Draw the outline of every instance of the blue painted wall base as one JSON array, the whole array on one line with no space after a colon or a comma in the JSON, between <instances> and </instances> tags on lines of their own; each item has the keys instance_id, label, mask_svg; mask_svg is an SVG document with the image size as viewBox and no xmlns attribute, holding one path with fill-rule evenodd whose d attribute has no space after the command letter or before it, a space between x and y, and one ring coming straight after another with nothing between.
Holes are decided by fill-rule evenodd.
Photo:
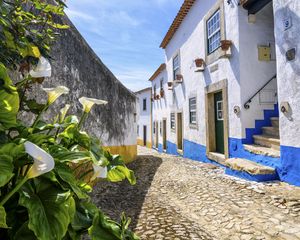
<instances>
[{"instance_id":1,"label":"blue painted wall base","mask_svg":"<svg viewBox=\"0 0 300 240\"><path fill-rule=\"evenodd\" d=\"M244 149L243 143L243 139L229 138L229 154L230 158L242 158L247 159L254 162L277 169L281 167L281 162L280 158L276 158L263 155L254 154Z\"/></svg>"},{"instance_id":2,"label":"blue painted wall base","mask_svg":"<svg viewBox=\"0 0 300 240\"><path fill-rule=\"evenodd\" d=\"M225 173L232 176L244 179L251 181L259 182L263 182L270 181L279 180L279 177L277 173L273 174L263 175L253 175L243 171L238 171L228 168L226 168Z\"/></svg>"},{"instance_id":3,"label":"blue painted wall base","mask_svg":"<svg viewBox=\"0 0 300 240\"><path fill-rule=\"evenodd\" d=\"M278 172L281 180L297 186L300 186L300 148L290 147L286 146L282 146L280 147L281 155L281 160L282 164L281 168L279 168Z\"/></svg>"}]
</instances>

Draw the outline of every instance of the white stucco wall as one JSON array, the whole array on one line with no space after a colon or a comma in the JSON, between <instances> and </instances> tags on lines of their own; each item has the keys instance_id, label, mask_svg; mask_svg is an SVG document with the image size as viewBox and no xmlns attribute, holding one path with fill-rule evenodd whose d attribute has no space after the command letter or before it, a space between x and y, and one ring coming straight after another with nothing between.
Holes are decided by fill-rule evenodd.
<instances>
[{"instance_id":1,"label":"white stucco wall","mask_svg":"<svg viewBox=\"0 0 300 240\"><path fill-rule=\"evenodd\" d=\"M274 37L274 20L272 3L270 3L255 15L256 19L255 23L248 23L248 12L241 7L239 9L239 18L240 52L239 50L240 58L240 69L241 101L241 120L243 127L242 137L245 137L245 128L255 128L255 120L263 119L263 110L270 109L274 109L274 103L270 104L260 104L258 95L253 99L248 110L245 109L243 105L251 97L269 80L276 74L275 38ZM270 44L272 51L271 61L259 61L258 56L258 46L269 46ZM272 92L277 92L277 82L275 78L264 90Z\"/></svg>"},{"instance_id":2,"label":"white stucco wall","mask_svg":"<svg viewBox=\"0 0 300 240\"><path fill-rule=\"evenodd\" d=\"M167 81L168 83L168 76L166 70L163 70L152 82L152 91L154 95L154 86L156 86L156 94L160 94L160 81L163 80L163 83L164 97L159 99L160 100L154 100L152 103L152 108L153 114L152 125L154 122L158 122L158 135L159 143L162 144L162 135L160 132L160 124L162 124L163 119L167 119L167 139L169 139L170 133L170 105L172 101L172 91L168 90ZM154 146L155 144L155 139L156 135L153 132L153 126L152 128L152 142Z\"/></svg>"},{"instance_id":3,"label":"white stucco wall","mask_svg":"<svg viewBox=\"0 0 300 240\"><path fill-rule=\"evenodd\" d=\"M296 0L273 0L274 12L276 24L275 30L276 42L277 63L278 75L278 87L279 91L278 94L279 104L282 102L288 102L292 110L287 114L280 113L280 127L281 145L285 146L300 147L300 143L299 139L300 133L300 63L300 33L299 29L300 23L300 2ZM296 58L292 61L287 61L285 55L287 50L292 48L296 48ZM284 25L284 19L290 19L292 23L291 28L285 30Z\"/></svg>"},{"instance_id":4,"label":"white stucco wall","mask_svg":"<svg viewBox=\"0 0 300 240\"><path fill-rule=\"evenodd\" d=\"M143 140L144 138L143 133L144 135L144 131L143 127L146 126L147 126L147 142L151 143L151 88L150 88L143 91L136 93L138 105L137 103L137 127L138 125L137 139ZM143 110L143 100L146 99L146 110Z\"/></svg>"},{"instance_id":5,"label":"white stucco wall","mask_svg":"<svg viewBox=\"0 0 300 240\"><path fill-rule=\"evenodd\" d=\"M206 145L205 127L205 92L204 88L209 85L225 79L228 81L229 104L229 114L230 122L229 131L231 137L241 137L241 128L240 119L235 116L232 109L236 105L241 105L239 78L239 58L238 51L239 47L238 22L238 6L234 5L229 5L224 0L225 24L225 38L232 41L234 45L231 59L220 59L207 66L204 72L195 72L194 59L201 58L205 59L205 46L206 42L205 25L204 17L213 6L220 1L212 0L197 0L194 5L175 34L165 50L168 75L168 81L173 81L172 70L172 58L178 52L180 53L181 65L181 73L184 78L184 82L175 87L174 90L176 97L176 104L169 107L170 111L177 112L183 111L184 123L184 139L198 143L202 145ZM198 118L197 128L191 128L189 124L189 97L197 96L197 120ZM171 131L170 140L176 144L176 133ZM216 64L218 65L218 70L211 73L209 69Z\"/></svg>"}]
</instances>

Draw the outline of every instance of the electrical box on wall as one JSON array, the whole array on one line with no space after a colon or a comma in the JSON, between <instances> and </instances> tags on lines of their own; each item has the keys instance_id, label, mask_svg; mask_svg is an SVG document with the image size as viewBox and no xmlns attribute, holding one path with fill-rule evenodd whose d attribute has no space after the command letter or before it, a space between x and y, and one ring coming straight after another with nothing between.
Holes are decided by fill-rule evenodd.
<instances>
[{"instance_id":1,"label":"electrical box on wall","mask_svg":"<svg viewBox=\"0 0 300 240\"><path fill-rule=\"evenodd\" d=\"M270 61L271 59L271 47L267 46L258 46L258 57L259 61Z\"/></svg>"}]
</instances>

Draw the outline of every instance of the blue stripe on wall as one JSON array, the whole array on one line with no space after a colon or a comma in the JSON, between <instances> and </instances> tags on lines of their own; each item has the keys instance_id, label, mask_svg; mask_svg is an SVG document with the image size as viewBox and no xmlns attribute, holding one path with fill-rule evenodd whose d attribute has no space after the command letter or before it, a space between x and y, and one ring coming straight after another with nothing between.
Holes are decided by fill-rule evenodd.
<instances>
[{"instance_id":1,"label":"blue stripe on wall","mask_svg":"<svg viewBox=\"0 0 300 240\"><path fill-rule=\"evenodd\" d=\"M279 113L278 104L275 104L273 110L264 110L264 119L262 120L255 120L255 128L246 128L246 138L242 140L244 144L254 144L253 135L261 135L262 133L262 127L269 126L271 126L271 118L274 117L278 117L279 115Z\"/></svg>"},{"instance_id":2,"label":"blue stripe on wall","mask_svg":"<svg viewBox=\"0 0 300 240\"><path fill-rule=\"evenodd\" d=\"M177 151L177 145L169 141L167 141L167 148L166 152L169 154L175 155L177 156L179 155Z\"/></svg>"},{"instance_id":3,"label":"blue stripe on wall","mask_svg":"<svg viewBox=\"0 0 300 240\"><path fill-rule=\"evenodd\" d=\"M229 154L230 158L244 158L263 165L275 168L277 169L281 167L281 162L280 158L276 158L263 155L259 155L252 153L251 153L244 149L243 143L243 139L229 138Z\"/></svg>"},{"instance_id":4,"label":"blue stripe on wall","mask_svg":"<svg viewBox=\"0 0 300 240\"><path fill-rule=\"evenodd\" d=\"M282 166L279 170L279 175L281 180L297 186L300 186L300 148L291 147L287 146L282 146L280 147L281 155Z\"/></svg>"},{"instance_id":5,"label":"blue stripe on wall","mask_svg":"<svg viewBox=\"0 0 300 240\"><path fill-rule=\"evenodd\" d=\"M162 153L163 151L163 145L159 143L158 146L158 152Z\"/></svg>"},{"instance_id":6,"label":"blue stripe on wall","mask_svg":"<svg viewBox=\"0 0 300 240\"><path fill-rule=\"evenodd\" d=\"M241 178L252 181L261 182L271 181L278 180L279 178L277 173L273 174L259 175L253 175L246 172L241 171L237 171L229 168L226 168L225 173L229 175Z\"/></svg>"}]
</instances>

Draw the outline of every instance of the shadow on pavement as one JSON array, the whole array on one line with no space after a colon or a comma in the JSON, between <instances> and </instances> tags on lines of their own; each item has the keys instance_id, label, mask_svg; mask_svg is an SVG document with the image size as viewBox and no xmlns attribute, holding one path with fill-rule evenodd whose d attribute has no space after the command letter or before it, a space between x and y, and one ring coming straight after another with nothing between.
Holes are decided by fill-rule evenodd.
<instances>
[{"instance_id":1,"label":"shadow on pavement","mask_svg":"<svg viewBox=\"0 0 300 240\"><path fill-rule=\"evenodd\" d=\"M142 208L144 200L151 185L153 179L157 170L160 166L162 162L162 159L157 157L145 155L139 155L136 161L128 164L128 168L134 171L137 179L137 185L132 186L126 181L119 183L115 183L101 182L97 183L94 189L92 196L93 201L99 207L108 215L115 220L119 220L120 214L124 211L126 214L126 216L131 218L132 222L130 226L131 230L135 228L137 224L137 220Z\"/></svg>"}]
</instances>

